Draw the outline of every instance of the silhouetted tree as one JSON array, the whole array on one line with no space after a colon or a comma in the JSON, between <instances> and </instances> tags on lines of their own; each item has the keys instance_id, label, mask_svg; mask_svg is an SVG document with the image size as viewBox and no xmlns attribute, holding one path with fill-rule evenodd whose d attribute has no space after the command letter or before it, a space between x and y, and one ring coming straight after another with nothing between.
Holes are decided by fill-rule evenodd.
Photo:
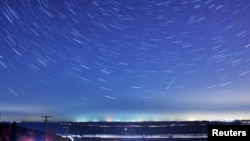
<instances>
[{"instance_id":1,"label":"silhouetted tree","mask_svg":"<svg viewBox=\"0 0 250 141\"><path fill-rule=\"evenodd\" d=\"M11 128L10 137L10 141L17 141L16 131L17 127L16 122L13 122Z\"/></svg>"}]
</instances>

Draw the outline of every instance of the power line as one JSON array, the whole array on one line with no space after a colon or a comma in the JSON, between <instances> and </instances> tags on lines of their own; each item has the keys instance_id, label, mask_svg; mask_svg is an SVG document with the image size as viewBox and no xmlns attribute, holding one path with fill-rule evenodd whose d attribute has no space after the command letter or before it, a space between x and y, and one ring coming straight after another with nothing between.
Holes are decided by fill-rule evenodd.
<instances>
[{"instance_id":1,"label":"power line","mask_svg":"<svg viewBox=\"0 0 250 141\"><path fill-rule=\"evenodd\" d=\"M47 126L48 118L51 118L53 116L44 115L46 116L40 116L46 119L44 120L45 122L45 141L47 141Z\"/></svg>"},{"instance_id":2,"label":"power line","mask_svg":"<svg viewBox=\"0 0 250 141\"><path fill-rule=\"evenodd\" d=\"M72 124L70 123L62 123L60 124L64 126L65 129L66 127L66 138L68 138L68 134L69 126Z\"/></svg>"}]
</instances>

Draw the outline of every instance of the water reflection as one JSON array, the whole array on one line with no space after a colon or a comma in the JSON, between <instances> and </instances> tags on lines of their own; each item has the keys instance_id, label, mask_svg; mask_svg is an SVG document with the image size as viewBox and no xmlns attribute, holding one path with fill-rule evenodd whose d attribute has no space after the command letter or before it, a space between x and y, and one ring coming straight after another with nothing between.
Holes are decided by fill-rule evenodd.
<instances>
[{"instance_id":1,"label":"water reflection","mask_svg":"<svg viewBox=\"0 0 250 141\"><path fill-rule=\"evenodd\" d=\"M81 135L83 136L77 135L71 135L72 138L207 138L207 134L171 134L155 135L122 135L106 134L88 134L84 135Z\"/></svg>"}]
</instances>

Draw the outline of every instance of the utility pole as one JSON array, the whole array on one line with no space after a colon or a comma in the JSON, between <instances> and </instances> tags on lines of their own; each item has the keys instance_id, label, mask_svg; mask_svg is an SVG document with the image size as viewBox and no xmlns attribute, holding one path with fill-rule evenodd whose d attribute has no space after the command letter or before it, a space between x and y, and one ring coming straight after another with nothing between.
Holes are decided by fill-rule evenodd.
<instances>
[{"instance_id":1,"label":"utility pole","mask_svg":"<svg viewBox=\"0 0 250 141\"><path fill-rule=\"evenodd\" d=\"M46 116L48 115L44 116L40 116L46 119L44 120L45 122L45 141L47 141L47 126L48 118L51 118L51 116Z\"/></svg>"},{"instance_id":2,"label":"utility pole","mask_svg":"<svg viewBox=\"0 0 250 141\"><path fill-rule=\"evenodd\" d=\"M68 134L69 126L72 124L70 123L61 123L62 127L63 125L65 129L66 127L66 138L68 138Z\"/></svg>"}]
</instances>

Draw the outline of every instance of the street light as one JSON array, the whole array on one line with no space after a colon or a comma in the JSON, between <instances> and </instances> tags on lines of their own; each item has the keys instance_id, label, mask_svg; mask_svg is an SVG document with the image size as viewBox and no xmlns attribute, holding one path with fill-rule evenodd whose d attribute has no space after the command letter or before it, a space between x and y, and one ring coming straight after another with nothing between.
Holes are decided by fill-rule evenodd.
<instances>
[{"instance_id":1,"label":"street light","mask_svg":"<svg viewBox=\"0 0 250 141\"><path fill-rule=\"evenodd\" d=\"M45 141L47 141L47 126L48 118L51 118L51 116L44 115L46 116L40 116L46 119L44 120L45 122Z\"/></svg>"}]
</instances>

